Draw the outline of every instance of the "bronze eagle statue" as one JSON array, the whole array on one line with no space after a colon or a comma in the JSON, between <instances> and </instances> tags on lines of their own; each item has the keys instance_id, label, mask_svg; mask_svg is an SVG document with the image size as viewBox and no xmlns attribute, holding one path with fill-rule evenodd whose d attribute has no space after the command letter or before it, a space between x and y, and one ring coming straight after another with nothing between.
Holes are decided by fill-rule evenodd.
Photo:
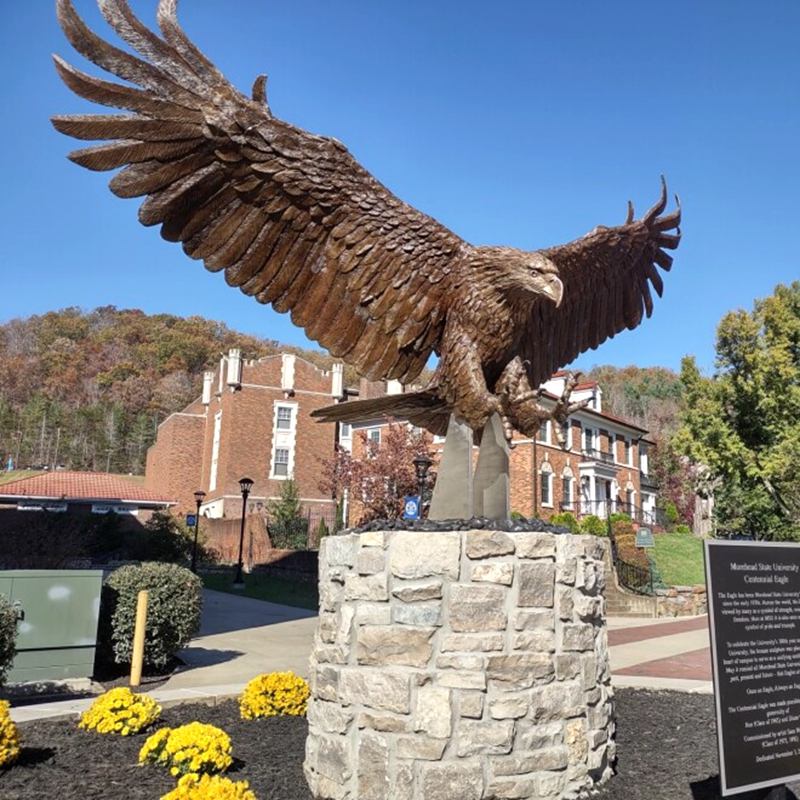
<instances>
[{"instance_id":1,"label":"bronze eagle statue","mask_svg":"<svg viewBox=\"0 0 800 800\"><path fill-rule=\"evenodd\" d=\"M502 416L508 437L514 428L532 436L546 412L539 403L539 385L557 369L626 328L634 329L653 309L650 285L660 297L663 287L657 266L669 271L680 236L680 205L668 214L665 182L657 203L639 220L630 203L624 225L598 228L572 243L536 251L469 244L432 218L401 201L365 170L339 141L307 132L273 116L266 99L266 75L256 78L250 99L234 88L182 30L177 19L177 0L159 0L157 13L160 36L141 23L124 0L97 0L105 19L138 56L105 42L85 25L70 0L57 0L58 21L75 50L127 85L88 75L55 56L56 69L68 87L83 98L131 113L55 116L52 121L58 131L79 139L106 142L70 153L70 160L92 170L121 170L109 184L119 198L146 197L138 212L142 225L161 225L161 235L213 271L223 271L227 283L290 316L314 340L369 379L398 379L408 385L418 377L433 353L440 358L432 378L420 391L373 401L339 404L321 415L327 419L364 419L372 413L399 416L443 434L451 412L478 432L495 411Z\"/></svg>"}]
</instances>

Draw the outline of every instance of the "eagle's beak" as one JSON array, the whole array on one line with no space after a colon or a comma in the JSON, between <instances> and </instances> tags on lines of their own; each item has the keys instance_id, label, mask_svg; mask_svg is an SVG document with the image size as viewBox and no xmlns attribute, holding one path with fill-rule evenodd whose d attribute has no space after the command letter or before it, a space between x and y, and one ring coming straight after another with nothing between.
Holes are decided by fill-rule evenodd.
<instances>
[{"instance_id":1,"label":"eagle's beak","mask_svg":"<svg viewBox=\"0 0 800 800\"><path fill-rule=\"evenodd\" d=\"M560 306L563 296L563 284L561 280L554 275L547 274L543 276L544 280L543 294L553 301L556 307Z\"/></svg>"}]
</instances>

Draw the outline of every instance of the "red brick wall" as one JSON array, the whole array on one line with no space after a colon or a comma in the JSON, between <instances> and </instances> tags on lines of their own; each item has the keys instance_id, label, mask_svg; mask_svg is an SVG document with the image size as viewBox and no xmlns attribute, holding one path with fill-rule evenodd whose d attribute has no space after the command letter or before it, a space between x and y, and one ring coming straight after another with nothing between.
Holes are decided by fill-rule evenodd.
<instances>
[{"instance_id":1,"label":"red brick wall","mask_svg":"<svg viewBox=\"0 0 800 800\"><path fill-rule=\"evenodd\" d=\"M145 487L177 502L178 506L172 507L175 513L184 513L195 510L195 503L193 493L201 486L201 477L198 453L202 444L205 422L204 417L174 414L165 420L159 428L156 442L149 449L147 453L145 479Z\"/></svg>"}]
</instances>

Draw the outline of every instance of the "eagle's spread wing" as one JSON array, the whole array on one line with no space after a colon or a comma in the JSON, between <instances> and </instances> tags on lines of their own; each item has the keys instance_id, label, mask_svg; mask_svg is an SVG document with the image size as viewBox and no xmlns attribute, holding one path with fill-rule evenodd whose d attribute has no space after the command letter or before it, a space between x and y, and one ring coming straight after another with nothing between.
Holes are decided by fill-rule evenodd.
<instances>
[{"instance_id":1,"label":"eagle's spread wing","mask_svg":"<svg viewBox=\"0 0 800 800\"><path fill-rule=\"evenodd\" d=\"M539 251L556 265L564 287L562 301L558 308L540 298L534 304L523 336L520 355L526 363L531 386L538 386L561 367L571 362L584 351L596 348L607 339L624 330L637 327L645 314L650 317L653 307L650 284L661 297L663 285L657 266L667 270L671 268L672 258L664 249L676 249L680 240L680 206L674 211L661 217L667 205L666 186L662 177L662 191L658 202L639 220L634 220L631 205L625 225L611 228L600 227L574 242Z\"/></svg>"},{"instance_id":2,"label":"eagle's spread wing","mask_svg":"<svg viewBox=\"0 0 800 800\"><path fill-rule=\"evenodd\" d=\"M290 311L293 322L337 357L344 358L366 377L414 379L438 345L444 324L447 277L464 243L444 226L400 201L361 167L339 142L306 132L273 117L266 103L264 76L255 81L252 101L239 93L189 40L177 23L176 0L160 0L158 8L159 38L132 14L126 0L98 0L105 18L142 59L106 43L86 27L69 0L58 0L58 19L71 44L90 61L135 86L106 81L82 73L56 57L56 66L63 80L77 95L133 114L57 116L52 122L59 131L80 139L111 141L71 153L72 161L96 171L125 167L110 182L113 192L122 197L147 196L138 213L143 225L160 225L163 238L181 242L186 253L214 271L224 269L227 282L281 311Z\"/></svg>"}]
</instances>

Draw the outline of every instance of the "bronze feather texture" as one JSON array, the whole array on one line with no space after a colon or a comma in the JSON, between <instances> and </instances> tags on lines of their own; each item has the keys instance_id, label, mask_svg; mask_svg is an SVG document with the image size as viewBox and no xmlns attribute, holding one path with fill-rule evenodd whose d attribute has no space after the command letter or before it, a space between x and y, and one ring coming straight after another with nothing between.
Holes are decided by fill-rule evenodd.
<instances>
[{"instance_id":1,"label":"bronze feather texture","mask_svg":"<svg viewBox=\"0 0 800 800\"><path fill-rule=\"evenodd\" d=\"M87 75L55 56L56 69L69 88L81 97L128 113L56 116L52 121L57 130L78 139L103 142L71 153L72 161L94 171L120 170L110 182L111 191L123 198L144 197L138 216L143 225L160 225L163 239L181 243L185 253L212 271L223 271L227 283L290 316L315 341L371 379L415 380L433 353L440 359L431 381L419 392L361 404L342 404L321 414L327 420L380 410L442 434L451 411L478 432L494 412L502 414L507 431L536 432L542 413L536 388L557 369L626 328L633 329L654 310L650 287L660 296L663 287L658 268L669 271L679 239L680 206L668 214L666 183L656 204L638 221L631 207L624 225L598 228L572 243L537 251L470 245L431 217L402 202L367 172L338 140L309 133L275 117L267 104L265 76L256 79L250 99L233 87L186 35L177 21L177 0L160 0L156 11L160 36L138 21L125 0L97 0L104 18L137 55L107 43L86 26L69 0L57 0L58 19L68 40L81 55L126 84Z\"/></svg>"}]
</instances>

